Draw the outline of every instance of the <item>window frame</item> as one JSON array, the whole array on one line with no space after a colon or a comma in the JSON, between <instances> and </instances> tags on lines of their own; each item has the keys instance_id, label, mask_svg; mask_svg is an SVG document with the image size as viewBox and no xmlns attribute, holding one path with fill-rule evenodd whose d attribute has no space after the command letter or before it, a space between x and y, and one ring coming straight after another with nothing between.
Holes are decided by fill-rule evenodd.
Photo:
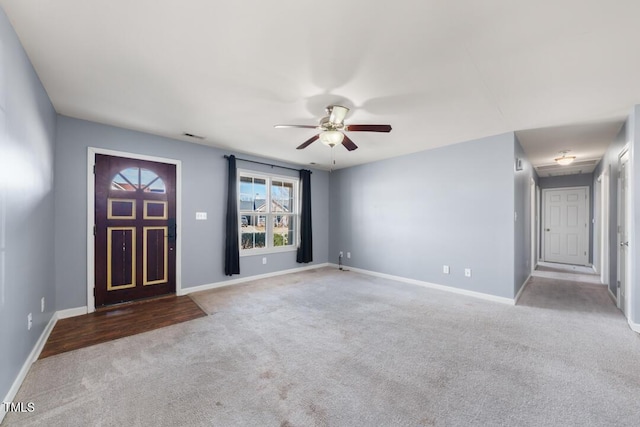
<instances>
[{"instance_id":1,"label":"window frame","mask_svg":"<svg viewBox=\"0 0 640 427\"><path fill-rule=\"evenodd\" d=\"M299 177L271 174L245 169L237 168L238 229L238 240L240 257L247 256L297 251L300 239L299 227L300 223L301 200L300 193L301 189ZM278 181L292 184L293 188L293 194L292 211L283 215L289 215L293 218L294 234L294 243L284 246L273 246L274 222L274 218L278 216L282 216L283 212L272 212L272 185L273 181ZM268 210L266 212L244 211L241 208L241 179L245 177L265 180L266 192L266 205ZM265 247L245 249L242 248L242 217L247 215L266 216Z\"/></svg>"}]
</instances>

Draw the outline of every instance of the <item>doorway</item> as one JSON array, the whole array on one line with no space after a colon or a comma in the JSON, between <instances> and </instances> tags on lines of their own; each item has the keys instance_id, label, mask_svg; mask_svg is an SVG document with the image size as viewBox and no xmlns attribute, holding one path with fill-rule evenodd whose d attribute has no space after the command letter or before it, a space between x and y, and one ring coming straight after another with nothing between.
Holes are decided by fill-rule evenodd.
<instances>
[{"instance_id":1,"label":"doorway","mask_svg":"<svg viewBox=\"0 0 640 427\"><path fill-rule=\"evenodd\" d=\"M609 218L609 172L606 167L597 179L596 183L599 189L598 199L599 199L596 211L597 219L597 225L594 232L599 236L597 245L594 244L594 249L598 251L599 255L598 269L597 270L600 274L601 283L609 286L609 261L610 257L609 229L610 225Z\"/></svg>"},{"instance_id":2,"label":"doorway","mask_svg":"<svg viewBox=\"0 0 640 427\"><path fill-rule=\"evenodd\" d=\"M538 221L536 201L537 188L535 180L532 178L530 178L530 241L531 245L530 250L531 254L530 259L530 263L531 273L536 270L537 262L537 247Z\"/></svg>"},{"instance_id":3,"label":"doorway","mask_svg":"<svg viewBox=\"0 0 640 427\"><path fill-rule=\"evenodd\" d=\"M91 313L100 306L169 294L180 293L180 189L181 162L176 160L121 152L90 147L88 151L87 260L87 312Z\"/></svg>"},{"instance_id":4,"label":"doorway","mask_svg":"<svg viewBox=\"0 0 640 427\"><path fill-rule=\"evenodd\" d=\"M588 187L567 187L569 188L543 189L544 212L543 217L543 259L547 262L580 265L589 265L589 255L589 230L588 226L589 198Z\"/></svg>"},{"instance_id":5,"label":"doorway","mask_svg":"<svg viewBox=\"0 0 640 427\"><path fill-rule=\"evenodd\" d=\"M629 244L630 205L629 196L629 150L624 150L619 157L618 216L618 290L617 294L618 298L618 307L628 316L627 302L628 298L628 283L630 267Z\"/></svg>"}]
</instances>

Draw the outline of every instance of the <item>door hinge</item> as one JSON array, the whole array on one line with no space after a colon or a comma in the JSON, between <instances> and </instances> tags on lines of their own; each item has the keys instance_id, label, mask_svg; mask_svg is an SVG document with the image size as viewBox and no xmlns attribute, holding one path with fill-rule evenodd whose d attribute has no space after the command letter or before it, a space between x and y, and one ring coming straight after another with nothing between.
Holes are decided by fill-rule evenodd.
<instances>
[{"instance_id":1,"label":"door hinge","mask_svg":"<svg viewBox=\"0 0 640 427\"><path fill-rule=\"evenodd\" d=\"M617 281L617 288L620 288L621 282L619 281Z\"/></svg>"},{"instance_id":2,"label":"door hinge","mask_svg":"<svg viewBox=\"0 0 640 427\"><path fill-rule=\"evenodd\" d=\"M97 233L97 229L95 224L93 227L93 235L95 236Z\"/></svg>"},{"instance_id":3,"label":"door hinge","mask_svg":"<svg viewBox=\"0 0 640 427\"><path fill-rule=\"evenodd\" d=\"M94 163L93 168L93 173L95 176L96 170L96 166Z\"/></svg>"},{"instance_id":4,"label":"door hinge","mask_svg":"<svg viewBox=\"0 0 640 427\"><path fill-rule=\"evenodd\" d=\"M95 286L93 289L93 295L95 298L96 295Z\"/></svg>"}]
</instances>

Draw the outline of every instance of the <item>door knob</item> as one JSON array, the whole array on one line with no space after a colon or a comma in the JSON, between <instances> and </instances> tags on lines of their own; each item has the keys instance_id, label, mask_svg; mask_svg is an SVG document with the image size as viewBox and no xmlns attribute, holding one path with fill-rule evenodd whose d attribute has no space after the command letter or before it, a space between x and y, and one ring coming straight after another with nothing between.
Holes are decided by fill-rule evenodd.
<instances>
[{"instance_id":1,"label":"door knob","mask_svg":"<svg viewBox=\"0 0 640 427\"><path fill-rule=\"evenodd\" d=\"M549 232L550 230L550 228L547 228L546 231Z\"/></svg>"},{"instance_id":2,"label":"door knob","mask_svg":"<svg viewBox=\"0 0 640 427\"><path fill-rule=\"evenodd\" d=\"M620 245L622 247L626 247L624 246L628 247L629 246L629 242L628 241L626 242L621 242Z\"/></svg>"}]
</instances>

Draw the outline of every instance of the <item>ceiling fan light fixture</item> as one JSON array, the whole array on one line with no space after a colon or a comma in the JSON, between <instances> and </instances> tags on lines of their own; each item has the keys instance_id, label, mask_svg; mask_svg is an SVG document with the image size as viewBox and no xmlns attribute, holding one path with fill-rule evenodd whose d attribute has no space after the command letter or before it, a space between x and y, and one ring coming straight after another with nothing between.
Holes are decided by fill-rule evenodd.
<instances>
[{"instance_id":1,"label":"ceiling fan light fixture","mask_svg":"<svg viewBox=\"0 0 640 427\"><path fill-rule=\"evenodd\" d=\"M342 143L344 139L344 134L338 131L334 130L329 130L321 133L320 136L320 141L324 144L330 147L337 145Z\"/></svg>"},{"instance_id":2,"label":"ceiling fan light fixture","mask_svg":"<svg viewBox=\"0 0 640 427\"><path fill-rule=\"evenodd\" d=\"M565 155L569 152L567 151L563 151L559 153L563 155L562 156L554 159L559 165L565 166L571 164L576 158L576 156L567 156Z\"/></svg>"}]
</instances>

